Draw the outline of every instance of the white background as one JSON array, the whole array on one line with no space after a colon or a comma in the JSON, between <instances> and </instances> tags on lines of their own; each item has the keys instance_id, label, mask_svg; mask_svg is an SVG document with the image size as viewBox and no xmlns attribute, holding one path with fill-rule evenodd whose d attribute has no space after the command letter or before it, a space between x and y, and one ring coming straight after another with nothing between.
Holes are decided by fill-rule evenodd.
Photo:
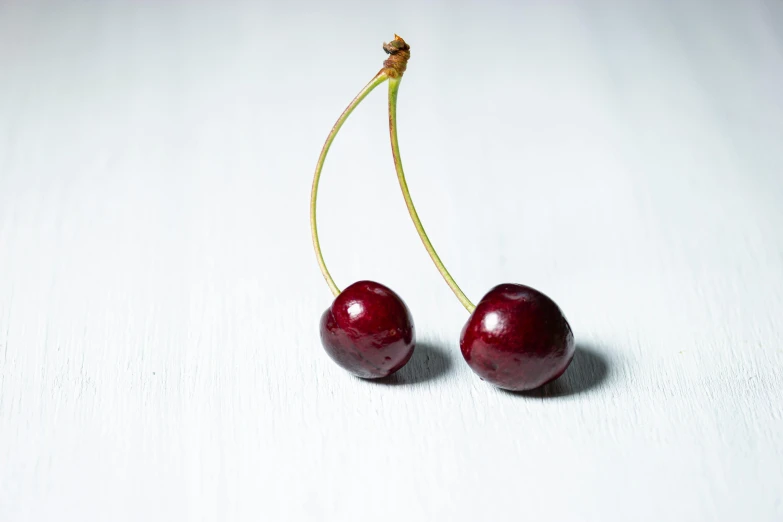
<instances>
[{"instance_id":1,"label":"white background","mask_svg":"<svg viewBox=\"0 0 783 522\"><path fill-rule=\"evenodd\" d=\"M342 520L783 521L783 88L783 4L779 0L491 2L0 2L0 521ZM388 383L361 382L332 364L319 345L317 322L332 300L311 251L307 212L311 176L322 142L341 110L382 65L382 46L396 31L412 45L412 58L400 92L400 140L411 191L428 232L450 270L474 302L501 281L529 284L554 297L570 321L579 344L576 359L562 380L539 393L518 396L492 388L472 374L458 352L458 334L467 316L431 264L409 221L396 183L386 129L385 86L373 93L346 124L326 164L318 210L325 258L339 286L374 278L401 293L414 314L420 347L410 364Z\"/></svg>"}]
</instances>

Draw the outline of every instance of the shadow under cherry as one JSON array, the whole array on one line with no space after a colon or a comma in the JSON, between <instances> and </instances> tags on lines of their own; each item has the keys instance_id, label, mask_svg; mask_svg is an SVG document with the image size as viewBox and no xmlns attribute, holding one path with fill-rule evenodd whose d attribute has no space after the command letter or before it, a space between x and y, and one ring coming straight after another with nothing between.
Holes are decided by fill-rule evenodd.
<instances>
[{"instance_id":1,"label":"shadow under cherry","mask_svg":"<svg viewBox=\"0 0 783 522\"><path fill-rule=\"evenodd\" d=\"M607 381L611 374L611 367L609 359L601 350L594 346L586 343L577 343L574 358L563 376L548 384L534 390L520 392L500 390L507 394L535 398L553 398L566 397L589 392L598 389Z\"/></svg>"},{"instance_id":2,"label":"shadow under cherry","mask_svg":"<svg viewBox=\"0 0 783 522\"><path fill-rule=\"evenodd\" d=\"M361 379L371 383L385 385L406 385L436 380L446 375L452 367L453 361L447 350L430 342L426 341L417 343L410 361L405 366L395 373L385 378L368 380Z\"/></svg>"}]
</instances>

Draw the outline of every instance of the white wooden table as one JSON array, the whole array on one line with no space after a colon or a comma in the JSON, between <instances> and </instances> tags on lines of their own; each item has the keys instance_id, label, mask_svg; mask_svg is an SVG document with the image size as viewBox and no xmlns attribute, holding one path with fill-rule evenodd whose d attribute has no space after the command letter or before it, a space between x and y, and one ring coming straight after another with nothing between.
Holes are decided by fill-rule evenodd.
<instances>
[{"instance_id":1,"label":"white wooden table","mask_svg":"<svg viewBox=\"0 0 783 522\"><path fill-rule=\"evenodd\" d=\"M255 2L1 2L0 7L0 521L340 520L783 521L783 14L781 0L500 2ZM541 393L523 396L499 391L477 379L459 356L458 335L467 315L431 265L409 221L396 183L386 130L385 87L370 95L338 137L324 171L319 209L323 253L339 285L372 278L399 291L414 314L420 345L411 364L385 385L352 378L328 360L318 341L318 319L332 300L311 252L307 213L310 179L323 140L340 111L382 64L381 45L397 32L412 45L412 58L400 92L400 140L411 190L428 233L454 276L474 301L498 282L524 282L554 297L577 334L578 355L563 380Z\"/></svg>"}]
</instances>

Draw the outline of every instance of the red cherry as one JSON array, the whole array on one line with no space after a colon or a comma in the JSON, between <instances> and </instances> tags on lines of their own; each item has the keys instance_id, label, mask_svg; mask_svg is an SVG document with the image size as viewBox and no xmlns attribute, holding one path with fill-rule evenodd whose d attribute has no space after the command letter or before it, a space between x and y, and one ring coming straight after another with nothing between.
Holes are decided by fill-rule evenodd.
<instances>
[{"instance_id":1,"label":"red cherry","mask_svg":"<svg viewBox=\"0 0 783 522\"><path fill-rule=\"evenodd\" d=\"M323 314L320 323L321 340L328 355L340 366L354 375L364 378L381 378L392 374L404 366L410 359L414 351L415 337L413 321L409 310L400 297L390 289L376 282L368 281L359 281L344 289Z\"/></svg>"},{"instance_id":2,"label":"red cherry","mask_svg":"<svg viewBox=\"0 0 783 522\"><path fill-rule=\"evenodd\" d=\"M515 284L501 284L490 290L478 304L462 330L460 345L463 356L471 369L483 379L503 389L518 391L529 390L539 387L560 377L565 371L573 358L575 349L574 337L568 322L555 302L543 293L527 286Z\"/></svg>"}]
</instances>

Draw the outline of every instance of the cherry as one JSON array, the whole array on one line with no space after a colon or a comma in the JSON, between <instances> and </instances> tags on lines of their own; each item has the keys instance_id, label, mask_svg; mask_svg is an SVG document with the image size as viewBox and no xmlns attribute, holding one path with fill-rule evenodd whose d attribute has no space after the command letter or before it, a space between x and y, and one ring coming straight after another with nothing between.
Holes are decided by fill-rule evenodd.
<instances>
[{"instance_id":1,"label":"cherry","mask_svg":"<svg viewBox=\"0 0 783 522\"><path fill-rule=\"evenodd\" d=\"M359 281L344 289L322 316L320 324L321 340L328 355L340 366L354 375L364 378L379 378L388 376L400 369L410 360L414 350L414 325L409 309L398 295L386 286L370 281Z\"/></svg>"},{"instance_id":2,"label":"cherry","mask_svg":"<svg viewBox=\"0 0 783 522\"><path fill-rule=\"evenodd\" d=\"M319 180L327 153L338 132L352 112L373 89L388 80L389 126L392 153L400 187L412 221L430 257L453 292L471 315L462 332L460 345L463 356L471 368L484 379L499 387L514 390L530 390L554 380L565 372L574 355L574 336L568 323L557 305L544 294L527 286L510 284L495 286L475 307L446 269L428 238L414 206L406 182L398 143L396 110L399 86L410 57L410 46L396 34L394 40L382 46L389 56L381 69L350 103L334 125L323 146L313 179L310 206L310 225L314 249L321 271L336 300L321 318L321 338L326 351L335 362L357 376L368 378L384 377L398 370L410 360L415 346L413 323L409 311L399 296L385 286L369 281L360 281L340 292L325 264L319 243L316 221L316 204Z\"/></svg>"},{"instance_id":3,"label":"cherry","mask_svg":"<svg viewBox=\"0 0 783 522\"><path fill-rule=\"evenodd\" d=\"M501 388L517 391L531 390L554 380L563 374L572 360L575 350L574 337L568 322L555 302L543 293L527 286L515 284L502 284L493 288L481 299L462 330L460 341L462 355L472 370L485 380Z\"/></svg>"},{"instance_id":4,"label":"cherry","mask_svg":"<svg viewBox=\"0 0 783 522\"><path fill-rule=\"evenodd\" d=\"M511 390L530 390L551 381L563 374L573 358L575 348L573 333L558 306L549 298L536 290L522 285L504 284L494 288L475 306L462 291L448 271L429 240L412 201L405 177L398 143L396 114L398 91L410 54L410 47L396 35L394 45L388 44L383 47L392 57L385 63L393 67L395 73L390 75L388 97L389 127L392 153L399 183L410 216L425 248L442 276L459 300L471 315L462 332L460 345L465 360L477 374L494 385Z\"/></svg>"},{"instance_id":5,"label":"cherry","mask_svg":"<svg viewBox=\"0 0 783 522\"><path fill-rule=\"evenodd\" d=\"M415 342L413 322L408 308L399 296L387 287L373 281L358 281L341 292L328 271L322 254L317 230L316 207L319 182L325 159L332 144L340 129L352 112L373 89L387 80L403 74L408 46L397 36L394 41L384 45L384 50L391 55L380 70L351 102L338 119L327 137L318 160L312 184L310 203L310 226L313 245L320 270L335 298L331 306L321 315L320 330L322 343L329 356L340 366L357 376L365 378L378 378L388 376L403 367L410 359L413 353Z\"/></svg>"}]
</instances>

